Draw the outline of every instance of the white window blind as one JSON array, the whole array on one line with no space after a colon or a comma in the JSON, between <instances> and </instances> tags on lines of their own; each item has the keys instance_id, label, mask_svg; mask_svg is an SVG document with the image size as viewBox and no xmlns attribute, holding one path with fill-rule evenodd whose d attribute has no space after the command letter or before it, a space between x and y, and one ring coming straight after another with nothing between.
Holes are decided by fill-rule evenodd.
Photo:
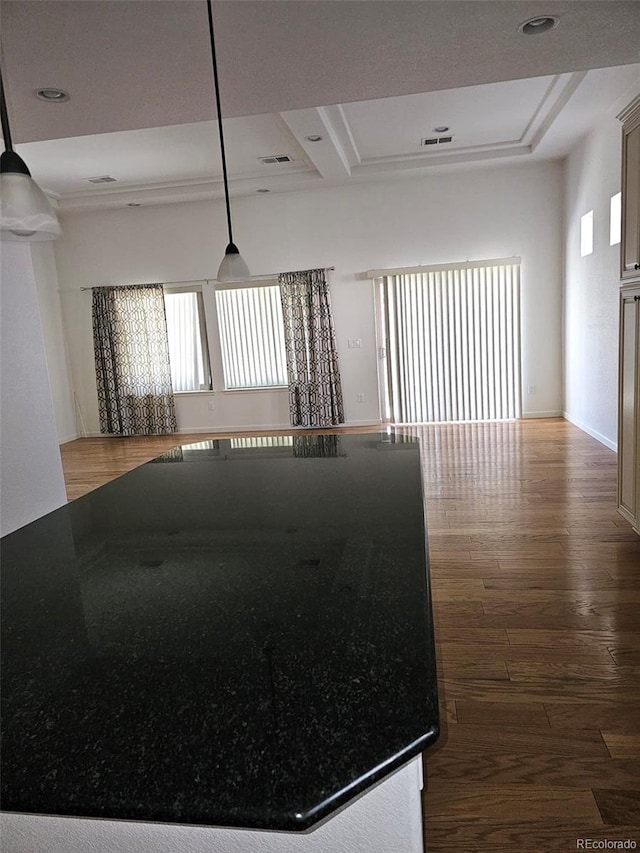
<instances>
[{"instance_id":1,"label":"white window blind","mask_svg":"<svg viewBox=\"0 0 640 853\"><path fill-rule=\"evenodd\" d=\"M379 301L386 368L386 417L395 422L432 422L511 419L521 415L519 313L520 263L509 261L433 269L428 272L387 275L381 279Z\"/></svg>"},{"instance_id":2,"label":"white window blind","mask_svg":"<svg viewBox=\"0 0 640 853\"><path fill-rule=\"evenodd\" d=\"M211 388L211 383L207 343L203 312L201 292L191 291L177 293L165 292L164 296L173 391L207 390Z\"/></svg>"},{"instance_id":3,"label":"white window blind","mask_svg":"<svg viewBox=\"0 0 640 853\"><path fill-rule=\"evenodd\" d=\"M234 389L284 386L288 384L281 301L278 284L245 288L216 289L216 298L225 385L225 389Z\"/></svg>"}]
</instances>

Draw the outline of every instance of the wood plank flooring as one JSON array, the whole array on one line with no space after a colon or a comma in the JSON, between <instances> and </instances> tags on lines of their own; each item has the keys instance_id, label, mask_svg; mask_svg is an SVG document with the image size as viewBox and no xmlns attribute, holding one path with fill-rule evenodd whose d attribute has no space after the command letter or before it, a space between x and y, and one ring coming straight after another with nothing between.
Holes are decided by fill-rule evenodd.
<instances>
[{"instance_id":1,"label":"wood plank flooring","mask_svg":"<svg viewBox=\"0 0 640 853\"><path fill-rule=\"evenodd\" d=\"M402 431L421 436L439 674L442 733L439 743L426 754L425 831L428 853L535 853L576 850L580 838L597 842L633 839L640 850L640 539L615 510L616 455L561 418L507 423L405 427ZM205 435L156 438L82 439L61 447L69 497L77 497L176 444L205 439Z\"/></svg>"},{"instance_id":2,"label":"wood plank flooring","mask_svg":"<svg viewBox=\"0 0 640 853\"><path fill-rule=\"evenodd\" d=\"M490 853L576 850L578 838L640 841L640 539L615 510L616 455L570 424L556 419L502 424L417 427L423 443L426 498L436 631L444 728L440 743L426 755L426 842L429 852Z\"/></svg>"}]
</instances>

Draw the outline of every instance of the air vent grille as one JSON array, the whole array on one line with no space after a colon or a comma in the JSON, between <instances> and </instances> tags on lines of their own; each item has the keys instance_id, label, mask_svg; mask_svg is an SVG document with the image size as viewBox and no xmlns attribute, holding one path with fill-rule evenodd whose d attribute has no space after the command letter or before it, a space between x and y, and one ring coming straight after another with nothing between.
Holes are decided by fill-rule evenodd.
<instances>
[{"instance_id":1,"label":"air vent grille","mask_svg":"<svg viewBox=\"0 0 640 853\"><path fill-rule=\"evenodd\" d=\"M429 146L438 144L451 143L454 137L450 136L445 136L424 138L420 141L422 146Z\"/></svg>"},{"instance_id":2,"label":"air vent grille","mask_svg":"<svg viewBox=\"0 0 640 853\"><path fill-rule=\"evenodd\" d=\"M89 178L86 180L91 183L96 184L115 182L118 180L113 177L108 175L100 176Z\"/></svg>"},{"instance_id":3,"label":"air vent grille","mask_svg":"<svg viewBox=\"0 0 640 853\"><path fill-rule=\"evenodd\" d=\"M292 162L292 158L287 155L273 155L269 156L263 157L258 158L261 163L265 165L270 165L275 164Z\"/></svg>"}]
</instances>

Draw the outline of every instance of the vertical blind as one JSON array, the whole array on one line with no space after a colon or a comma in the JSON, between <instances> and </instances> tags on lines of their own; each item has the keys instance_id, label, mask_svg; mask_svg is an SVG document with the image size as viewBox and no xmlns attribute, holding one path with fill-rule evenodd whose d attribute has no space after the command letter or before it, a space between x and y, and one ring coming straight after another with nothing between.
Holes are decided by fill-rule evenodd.
<instances>
[{"instance_id":1,"label":"vertical blind","mask_svg":"<svg viewBox=\"0 0 640 853\"><path fill-rule=\"evenodd\" d=\"M278 386L286 386L288 382L280 290L277 285L231 289L216 289L216 296L224 376L226 389Z\"/></svg>"},{"instance_id":2,"label":"vertical blind","mask_svg":"<svg viewBox=\"0 0 640 853\"><path fill-rule=\"evenodd\" d=\"M211 385L208 355L202 312L202 296L200 292L165 293L164 297L172 381L174 392L210 389Z\"/></svg>"},{"instance_id":3,"label":"vertical blind","mask_svg":"<svg viewBox=\"0 0 640 853\"><path fill-rule=\"evenodd\" d=\"M425 272L387 275L381 279L380 308L386 365L387 418L400 423L511 419L520 416L520 346L519 321L520 263L511 260L474 265L468 264Z\"/></svg>"}]
</instances>

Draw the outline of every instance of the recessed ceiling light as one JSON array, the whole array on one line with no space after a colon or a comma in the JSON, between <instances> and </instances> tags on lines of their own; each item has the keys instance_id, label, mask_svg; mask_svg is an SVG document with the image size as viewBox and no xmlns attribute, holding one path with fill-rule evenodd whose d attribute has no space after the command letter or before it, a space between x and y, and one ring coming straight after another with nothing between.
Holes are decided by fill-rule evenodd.
<instances>
[{"instance_id":1,"label":"recessed ceiling light","mask_svg":"<svg viewBox=\"0 0 640 853\"><path fill-rule=\"evenodd\" d=\"M518 28L519 32L530 35L546 32L557 27L559 23L559 19L554 16L538 16L524 21Z\"/></svg>"},{"instance_id":2,"label":"recessed ceiling light","mask_svg":"<svg viewBox=\"0 0 640 853\"><path fill-rule=\"evenodd\" d=\"M35 91L36 97L44 101L52 103L62 103L70 100L70 96L66 91L55 88L48 87L46 88L42 88Z\"/></svg>"},{"instance_id":3,"label":"recessed ceiling light","mask_svg":"<svg viewBox=\"0 0 640 853\"><path fill-rule=\"evenodd\" d=\"M316 134L312 134L305 137L306 140L313 143L317 142L322 141L323 137L320 135Z\"/></svg>"},{"instance_id":4,"label":"recessed ceiling light","mask_svg":"<svg viewBox=\"0 0 640 853\"><path fill-rule=\"evenodd\" d=\"M266 188L259 188L255 191L258 193L269 193L270 191L270 189Z\"/></svg>"},{"instance_id":5,"label":"recessed ceiling light","mask_svg":"<svg viewBox=\"0 0 640 853\"><path fill-rule=\"evenodd\" d=\"M446 133L450 130L448 126L441 125L433 128L433 132L438 133Z\"/></svg>"}]
</instances>

